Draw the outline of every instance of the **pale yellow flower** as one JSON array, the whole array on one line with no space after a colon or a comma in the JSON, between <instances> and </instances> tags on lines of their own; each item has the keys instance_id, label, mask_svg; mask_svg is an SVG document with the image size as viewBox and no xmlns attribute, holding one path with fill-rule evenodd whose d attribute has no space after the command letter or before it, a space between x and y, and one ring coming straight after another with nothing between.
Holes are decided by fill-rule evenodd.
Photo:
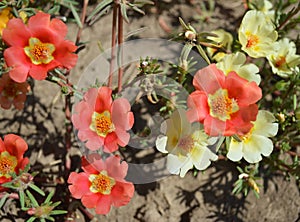
<instances>
[{"instance_id":1,"label":"pale yellow flower","mask_svg":"<svg viewBox=\"0 0 300 222\"><path fill-rule=\"evenodd\" d=\"M219 37L215 37L209 36L208 39L209 39L219 44L217 45L224 48L227 50L231 50L232 42L233 42L233 38L231 34L222 29L217 29L219 30L212 31L210 32L217 35ZM217 50L217 49L209 47L207 47L207 51L209 56L213 59L217 61L219 61L227 54L224 52L219 52L214 55L214 54Z\"/></svg>"},{"instance_id":2,"label":"pale yellow flower","mask_svg":"<svg viewBox=\"0 0 300 222\"><path fill-rule=\"evenodd\" d=\"M264 13L267 17L269 19L272 21L274 20L275 12L274 10L271 10L273 7L272 3L270 1L266 0L250 0L250 7L248 8L260 11Z\"/></svg>"},{"instance_id":3,"label":"pale yellow flower","mask_svg":"<svg viewBox=\"0 0 300 222\"><path fill-rule=\"evenodd\" d=\"M243 19L238 33L238 37L242 47L241 49L247 53L250 57L256 58L265 57L270 54L274 52L274 44L278 37L274 24L267 19L266 15L262 12L254 10L251 10L246 13Z\"/></svg>"},{"instance_id":4,"label":"pale yellow flower","mask_svg":"<svg viewBox=\"0 0 300 222\"><path fill-rule=\"evenodd\" d=\"M159 151L163 153L168 153L167 160L167 168L170 173L180 175L180 177L184 177L188 170L192 169L194 165L197 170L203 170L207 168L210 164L212 160L217 160L218 156L216 155L207 147L210 143L208 137L205 133L203 129L200 129L200 125L196 124L192 125L188 120L186 115L186 111L182 110L177 110L161 125L161 130L165 135L157 138L156 142L156 146Z\"/></svg>"},{"instance_id":5,"label":"pale yellow flower","mask_svg":"<svg viewBox=\"0 0 300 222\"><path fill-rule=\"evenodd\" d=\"M229 54L225 55L223 59L219 62L216 64L217 68L223 71L226 76L229 72L234 71L241 77L249 81L250 82L254 81L255 82L259 85L261 80L261 78L259 74L258 75L259 69L256 65L251 63L247 64L245 64L246 60L246 57L244 53L238 52L237 53Z\"/></svg>"},{"instance_id":6,"label":"pale yellow flower","mask_svg":"<svg viewBox=\"0 0 300 222\"><path fill-rule=\"evenodd\" d=\"M233 161L238 161L244 158L247 162L252 163L256 163L263 159L261 155L269 156L273 150L273 145L272 140L267 137L272 137L276 135L278 130L278 124L273 122L276 120L272 113L264 110L260 110L258 114L255 122L253 127L248 134L240 137L241 142L239 142L233 138L231 138L229 149L227 154L227 158Z\"/></svg>"},{"instance_id":7,"label":"pale yellow flower","mask_svg":"<svg viewBox=\"0 0 300 222\"><path fill-rule=\"evenodd\" d=\"M278 74L278 75L283 77L287 77L293 73L293 68L296 68L300 63L300 55L296 55L296 48L295 43L286 38L277 41L276 44L276 51L269 55L267 58L272 68L273 73Z\"/></svg>"}]
</instances>

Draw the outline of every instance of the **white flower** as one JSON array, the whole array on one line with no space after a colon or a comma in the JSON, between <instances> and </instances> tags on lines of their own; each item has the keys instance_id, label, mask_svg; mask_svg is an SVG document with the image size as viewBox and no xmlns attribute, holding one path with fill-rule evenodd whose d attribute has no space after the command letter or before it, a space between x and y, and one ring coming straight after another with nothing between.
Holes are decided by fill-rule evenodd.
<instances>
[{"instance_id":1,"label":"white flower","mask_svg":"<svg viewBox=\"0 0 300 222\"><path fill-rule=\"evenodd\" d=\"M224 56L224 57L221 61L216 64L217 68L223 71L226 76L229 72L234 71L241 77L249 81L249 82L253 81L257 83L258 86L260 84L261 78L259 74L258 75L259 69L255 64L249 63L251 64L245 64L246 60L246 55L240 52L238 52L234 54L228 54Z\"/></svg>"},{"instance_id":2,"label":"white flower","mask_svg":"<svg viewBox=\"0 0 300 222\"><path fill-rule=\"evenodd\" d=\"M239 138L243 141L239 142L233 138L231 138L229 149L227 155L228 159L234 161L238 161L244 158L247 162L252 163L256 163L263 159L261 155L268 156L270 155L273 149L273 145L272 140L268 138L276 135L278 130L278 124L273 122L276 120L272 113L264 110L260 110L257 116L257 118L252 129L251 129L249 133Z\"/></svg>"},{"instance_id":3,"label":"white flower","mask_svg":"<svg viewBox=\"0 0 300 222\"><path fill-rule=\"evenodd\" d=\"M209 145L208 138L203 129L200 129L200 125L195 123L192 127L192 124L188 121L185 110L177 110L161 125L161 130L165 135L157 138L156 142L156 146L159 151L163 153L168 153L167 160L167 168L171 174L176 174L181 176L179 177L184 177L188 170L192 169L194 165L197 170L203 170L207 168L210 164L212 160L217 160L218 156L213 153L207 146Z\"/></svg>"},{"instance_id":4,"label":"white flower","mask_svg":"<svg viewBox=\"0 0 300 222\"><path fill-rule=\"evenodd\" d=\"M222 29L217 29L219 30L212 31L210 32L217 35L218 37L209 36L208 39L213 41L217 43L219 47L223 47L227 50L231 50L232 42L233 42L233 38L231 34ZM217 49L209 47L207 47L207 51L210 57L217 61L219 61L227 54L224 52L220 52L216 53ZM217 54L214 54L215 53Z\"/></svg>"},{"instance_id":5,"label":"white flower","mask_svg":"<svg viewBox=\"0 0 300 222\"><path fill-rule=\"evenodd\" d=\"M251 0L250 3L250 9L252 9L260 11L264 13L267 17L269 19L272 21L274 20L275 12L274 10L271 10L273 6L271 2L267 0Z\"/></svg>"},{"instance_id":6,"label":"white flower","mask_svg":"<svg viewBox=\"0 0 300 222\"><path fill-rule=\"evenodd\" d=\"M275 73L281 76L282 77L289 77L287 76L293 73L292 69L300 64L300 55L296 55L296 48L295 43L286 38L284 38L275 43L275 45L276 51L275 51L267 57L268 61L272 68L273 73Z\"/></svg>"},{"instance_id":7,"label":"white flower","mask_svg":"<svg viewBox=\"0 0 300 222\"><path fill-rule=\"evenodd\" d=\"M274 51L274 43L277 39L278 35L272 22L269 21L264 13L259 11L253 10L249 10L245 15L243 19L238 33L238 37L242 47L241 49L247 53L250 57L256 58L265 57Z\"/></svg>"}]
</instances>

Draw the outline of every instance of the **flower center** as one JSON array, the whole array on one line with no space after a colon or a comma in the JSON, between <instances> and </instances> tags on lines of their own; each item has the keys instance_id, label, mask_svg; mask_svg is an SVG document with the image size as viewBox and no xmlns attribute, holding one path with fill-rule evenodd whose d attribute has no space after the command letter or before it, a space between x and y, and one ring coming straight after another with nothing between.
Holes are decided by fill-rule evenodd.
<instances>
[{"instance_id":1,"label":"flower center","mask_svg":"<svg viewBox=\"0 0 300 222\"><path fill-rule=\"evenodd\" d=\"M26 46L24 49L25 54L30 58L32 63L36 65L45 64L47 64L51 62L54 58L52 55L52 54L55 50L55 46L53 44L49 43L43 43L37 38L31 37L29 40L29 46Z\"/></svg>"},{"instance_id":2,"label":"flower center","mask_svg":"<svg viewBox=\"0 0 300 222\"><path fill-rule=\"evenodd\" d=\"M247 41L246 48L250 48L256 46L258 44L259 40L258 36L250 33L251 32L246 32L247 37Z\"/></svg>"},{"instance_id":3,"label":"flower center","mask_svg":"<svg viewBox=\"0 0 300 222\"><path fill-rule=\"evenodd\" d=\"M178 147L183 151L188 152L190 152L194 145L194 141L192 137L191 136L187 136L185 137L180 139L178 143Z\"/></svg>"},{"instance_id":4,"label":"flower center","mask_svg":"<svg viewBox=\"0 0 300 222\"><path fill-rule=\"evenodd\" d=\"M94 112L92 116L92 121L90 127L91 130L95 132L100 136L104 137L109 133L113 132L115 129L114 125L111 120L110 113L110 112L106 110L102 113L100 113Z\"/></svg>"},{"instance_id":5,"label":"flower center","mask_svg":"<svg viewBox=\"0 0 300 222\"><path fill-rule=\"evenodd\" d=\"M5 151L1 153L0 158L0 177L3 177L10 178L12 173L13 173L17 165L17 158L15 156L11 156L7 151Z\"/></svg>"},{"instance_id":6,"label":"flower center","mask_svg":"<svg viewBox=\"0 0 300 222\"><path fill-rule=\"evenodd\" d=\"M230 119L230 115L238 111L239 109L238 105L236 100L228 97L228 91L225 89L219 89L213 94L209 94L208 99L208 104L210 108L210 115L213 117L217 118L222 121L226 121L226 120Z\"/></svg>"},{"instance_id":7,"label":"flower center","mask_svg":"<svg viewBox=\"0 0 300 222\"><path fill-rule=\"evenodd\" d=\"M275 67L278 68L282 67L286 62L286 60L284 56L280 56L279 59L278 58L275 62Z\"/></svg>"},{"instance_id":8,"label":"flower center","mask_svg":"<svg viewBox=\"0 0 300 222\"><path fill-rule=\"evenodd\" d=\"M106 171L102 170L98 175L94 174L91 174L89 177L89 181L91 182L90 191L94 193L100 193L105 195L109 195L111 192L111 190L116 183L114 179L108 176Z\"/></svg>"}]
</instances>

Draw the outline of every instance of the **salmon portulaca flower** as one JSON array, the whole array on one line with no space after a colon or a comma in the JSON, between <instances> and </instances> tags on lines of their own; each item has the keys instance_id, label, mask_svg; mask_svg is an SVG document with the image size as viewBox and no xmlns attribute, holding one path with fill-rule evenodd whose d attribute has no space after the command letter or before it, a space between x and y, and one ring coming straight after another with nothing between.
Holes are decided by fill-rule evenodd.
<instances>
[{"instance_id":1,"label":"salmon portulaca flower","mask_svg":"<svg viewBox=\"0 0 300 222\"><path fill-rule=\"evenodd\" d=\"M78 173L72 172L68 179L69 189L73 197L77 199L81 199L83 205L88 208L95 209L97 214L105 214L109 213L111 206L119 207L128 204L134 193L134 185L124 179L127 173L128 168L128 164L124 161L120 164L120 157L114 156L110 156L104 162L98 154L94 154L93 159L88 162L86 158L82 158L82 168L85 172Z\"/></svg>"},{"instance_id":2,"label":"salmon portulaca flower","mask_svg":"<svg viewBox=\"0 0 300 222\"><path fill-rule=\"evenodd\" d=\"M194 165L197 170L203 170L207 168L210 164L212 160L215 161L219 158L207 147L209 145L208 138L203 129L200 128L200 124L196 123L192 125L188 120L186 115L186 111L182 110L177 110L161 125L161 130L165 135L157 138L156 142L156 146L159 151L163 153L168 153L167 160L167 168L170 173L180 175L180 177L184 177L188 170L192 169Z\"/></svg>"},{"instance_id":3,"label":"salmon portulaca flower","mask_svg":"<svg viewBox=\"0 0 300 222\"><path fill-rule=\"evenodd\" d=\"M245 15L239 28L238 37L242 47L241 49L247 53L250 57L256 58L265 57L274 51L274 44L277 39L278 35L276 31L275 32L275 27L273 23L267 19L267 16L262 12L254 10L249 10Z\"/></svg>"},{"instance_id":4,"label":"salmon portulaca flower","mask_svg":"<svg viewBox=\"0 0 300 222\"><path fill-rule=\"evenodd\" d=\"M129 143L130 135L126 131L132 128L134 121L133 113L130 111L131 107L128 101L124 98L119 98L113 101L112 98L112 90L107 87L100 87L99 89L93 88L89 89L84 96L84 99L75 105L74 112L72 116L72 121L76 129L78 129L78 137L81 141L86 142L87 149L93 150L97 150L101 148L106 152L113 152L118 149L118 145L125 146Z\"/></svg>"},{"instance_id":5,"label":"salmon portulaca flower","mask_svg":"<svg viewBox=\"0 0 300 222\"><path fill-rule=\"evenodd\" d=\"M2 75L0 79L0 103L1 107L5 109L9 109L13 103L16 109L20 110L24 108L24 104L26 99L26 93L29 91L30 87L28 83L26 82L22 83L18 83L12 80L7 73L3 75Z\"/></svg>"},{"instance_id":6,"label":"salmon portulaca flower","mask_svg":"<svg viewBox=\"0 0 300 222\"><path fill-rule=\"evenodd\" d=\"M8 182L12 180L12 174L14 173L18 174L20 169L24 169L27 164L29 163L29 159L28 158L24 158L23 156L25 152L28 148L27 143L20 137L16 135L12 134L9 134L4 137L3 141L0 137L0 192L6 188L2 187L1 188L1 184Z\"/></svg>"},{"instance_id":7,"label":"salmon portulaca flower","mask_svg":"<svg viewBox=\"0 0 300 222\"><path fill-rule=\"evenodd\" d=\"M240 134L242 135L250 131L253 125L250 121L255 121L259 109L255 103L262 97L262 92L255 82L250 82L240 77L234 72L229 72L226 77L221 70L217 69L215 64L212 64L198 71L194 77L193 84L196 89L188 98L188 105L190 109L188 111L188 117L191 122L197 121L204 124L205 131L208 135L215 136L221 136L219 135L230 136L236 134Z\"/></svg>"},{"instance_id":8,"label":"salmon portulaca flower","mask_svg":"<svg viewBox=\"0 0 300 222\"><path fill-rule=\"evenodd\" d=\"M272 113L268 112L269 111L260 110L252 128L246 135L240 137L241 141L238 141L231 137L229 148L227 155L228 159L234 161L238 161L244 158L247 162L252 163L256 163L263 159L261 155L269 156L273 149L273 145L272 140L267 137L272 137L276 135L278 130L278 124L273 122L276 120Z\"/></svg>"},{"instance_id":9,"label":"salmon portulaca flower","mask_svg":"<svg viewBox=\"0 0 300 222\"><path fill-rule=\"evenodd\" d=\"M25 82L28 76L38 80L42 80L46 78L47 72L57 67L70 69L75 66L77 59L77 55L74 53L77 48L73 42L64 39L67 33L67 27L60 19L54 19L50 20L50 15L42 12L40 12L30 18L27 25L23 23L22 19L14 18L9 21L6 28L3 31L2 38L9 47L4 52L4 57L7 65L10 69L9 74L12 79L17 82Z\"/></svg>"}]
</instances>

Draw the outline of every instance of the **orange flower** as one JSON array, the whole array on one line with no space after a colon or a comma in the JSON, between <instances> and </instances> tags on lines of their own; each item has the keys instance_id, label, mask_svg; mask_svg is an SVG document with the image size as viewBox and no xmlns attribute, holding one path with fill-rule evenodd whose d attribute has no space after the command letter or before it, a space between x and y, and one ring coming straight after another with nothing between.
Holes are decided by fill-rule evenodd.
<instances>
[{"instance_id":1,"label":"orange flower","mask_svg":"<svg viewBox=\"0 0 300 222\"><path fill-rule=\"evenodd\" d=\"M1 186L1 184L11 181L12 177L11 174L15 173L18 174L20 169L24 169L27 164L29 163L29 159L23 157L24 153L28 148L28 147L25 141L20 137L16 135L12 134L9 134L4 137L4 142L0 137L0 188L0 192L4 190L5 190L5 188Z\"/></svg>"},{"instance_id":2,"label":"orange flower","mask_svg":"<svg viewBox=\"0 0 300 222\"><path fill-rule=\"evenodd\" d=\"M191 122L196 121L204 124L205 131L208 135L215 136L223 135L226 136L230 136L236 134L245 134L251 129L253 125L250 121L255 121L258 111L258 107L255 103L262 97L262 92L255 82L250 82L237 75L236 72L229 72L226 77L221 70L217 69L215 64L212 64L198 71L194 77L193 84L196 89L188 98L188 105L190 109L188 112L188 116Z\"/></svg>"},{"instance_id":3,"label":"orange flower","mask_svg":"<svg viewBox=\"0 0 300 222\"><path fill-rule=\"evenodd\" d=\"M37 80L42 80L46 78L47 72L55 68L60 67L70 69L75 66L77 59L77 55L73 53L77 48L74 43L64 39L67 33L67 27L60 19L54 19L50 20L50 15L42 12L40 12L29 19L26 26L21 19L14 18L9 21L6 28L3 31L3 39L9 47L4 52L4 57L7 65L10 69L9 75L15 82L25 82L28 76L28 75Z\"/></svg>"},{"instance_id":4,"label":"orange flower","mask_svg":"<svg viewBox=\"0 0 300 222\"><path fill-rule=\"evenodd\" d=\"M29 91L30 87L28 83L26 82L22 83L18 83L12 80L6 72L0 79L0 104L2 108L6 109L10 109L10 108L12 104L14 105L16 109L20 110L24 108L24 104L26 99L26 93Z\"/></svg>"},{"instance_id":5,"label":"orange flower","mask_svg":"<svg viewBox=\"0 0 300 222\"><path fill-rule=\"evenodd\" d=\"M111 206L119 207L128 204L134 193L134 187L132 183L128 182L124 179L127 173L128 168L128 164L124 161L120 164L120 157L114 156L110 156L104 162L99 154L93 154L93 162L89 163L86 158L82 158L82 168L85 172L78 173L72 172L68 179L69 189L73 197L81 200L84 206L88 208L94 208L97 214L105 214L109 213ZM92 158L92 155L88 156Z\"/></svg>"}]
</instances>

